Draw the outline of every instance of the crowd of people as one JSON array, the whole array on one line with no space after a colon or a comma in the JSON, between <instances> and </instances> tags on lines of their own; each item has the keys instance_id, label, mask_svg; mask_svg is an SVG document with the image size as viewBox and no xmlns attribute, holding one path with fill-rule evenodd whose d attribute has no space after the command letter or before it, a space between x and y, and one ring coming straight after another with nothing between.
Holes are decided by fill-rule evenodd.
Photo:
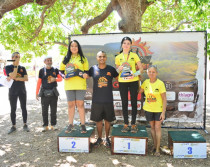
<instances>
[{"instance_id":1,"label":"crowd of people","mask_svg":"<svg viewBox=\"0 0 210 167\"><path fill-rule=\"evenodd\" d=\"M111 144L109 137L110 134L111 122L115 120L115 115L113 103L112 85L112 81L115 77L119 83L119 89L122 102L122 108L124 121L124 125L120 132L125 133L129 132L134 133L138 133L138 127L136 123L137 107L137 97L138 93L145 93L145 102L143 108L145 112L146 119L149 123L151 127L151 134L154 144L153 151L156 156L160 156L161 122L165 119L166 105L166 91L164 83L157 78L158 70L156 66L154 65L148 67L147 72L149 79L145 80L140 86L140 76L143 72L143 68L140 59L137 54L132 52L131 48L132 44L132 40L128 37L124 37L121 42L120 54L115 57L115 63L116 67L107 64L107 54L103 51L99 51L96 56L97 64L89 68L88 60L84 55L81 46L77 40L72 40L68 47L68 52L60 64L60 68L58 69L53 67L52 57L48 56L44 58L44 62L45 66L39 70L39 75L36 90L36 98L38 101L41 97L41 102L43 122L43 132L50 130L57 130L57 104L59 93L57 89L57 82L64 80L64 86L68 107L68 119L69 123L65 129L65 133L70 133L74 130L74 123L75 107L79 111L81 133L87 133L85 122L85 116L84 99L87 87L86 82L87 79L92 77L93 81L93 93L90 119L96 122L98 137L96 141L93 145L96 147L100 146L104 142L102 141L103 123L105 128L105 145L110 148ZM16 52L12 54L13 64L5 66L5 71L7 76L7 80L14 80L12 85L9 89L9 98L11 109L11 116L12 126L8 133L10 134L16 131L16 116L17 100L19 99L22 111L23 123L23 130L29 132L29 128L27 124L27 115L26 100L27 102L25 83L28 79L26 68L19 64L20 58L20 54ZM132 111L132 115L131 126L129 126L128 113L128 93L130 91ZM48 110L50 106L50 124L48 120Z\"/></svg>"}]
</instances>

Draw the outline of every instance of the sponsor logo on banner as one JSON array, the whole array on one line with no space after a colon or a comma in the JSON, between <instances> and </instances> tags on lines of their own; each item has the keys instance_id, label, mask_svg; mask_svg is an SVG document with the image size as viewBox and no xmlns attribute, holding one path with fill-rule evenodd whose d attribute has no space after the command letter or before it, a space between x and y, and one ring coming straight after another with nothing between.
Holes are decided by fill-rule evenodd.
<instances>
[{"instance_id":1,"label":"sponsor logo on banner","mask_svg":"<svg viewBox=\"0 0 210 167\"><path fill-rule=\"evenodd\" d=\"M114 109L117 110L122 110L122 102L120 101L114 101Z\"/></svg>"},{"instance_id":2,"label":"sponsor logo on banner","mask_svg":"<svg viewBox=\"0 0 210 167\"><path fill-rule=\"evenodd\" d=\"M194 88L198 83L198 81L196 80L191 80L193 81L189 81L182 83L184 82L179 82L179 87L184 88L182 87L187 88Z\"/></svg>"},{"instance_id":3,"label":"sponsor logo on banner","mask_svg":"<svg viewBox=\"0 0 210 167\"><path fill-rule=\"evenodd\" d=\"M86 90L85 98L91 97L92 99L92 93L87 91Z\"/></svg>"},{"instance_id":4,"label":"sponsor logo on banner","mask_svg":"<svg viewBox=\"0 0 210 167\"><path fill-rule=\"evenodd\" d=\"M91 109L92 101L93 100L84 100L84 105L85 109Z\"/></svg>"},{"instance_id":5,"label":"sponsor logo on banner","mask_svg":"<svg viewBox=\"0 0 210 167\"><path fill-rule=\"evenodd\" d=\"M172 88L173 87L171 82L167 81L165 82L164 82L166 89L167 90L171 90Z\"/></svg>"},{"instance_id":6,"label":"sponsor logo on banner","mask_svg":"<svg viewBox=\"0 0 210 167\"><path fill-rule=\"evenodd\" d=\"M174 101L176 98L176 93L174 92L168 91L167 90L166 95L167 100L172 101Z\"/></svg>"},{"instance_id":7,"label":"sponsor logo on banner","mask_svg":"<svg viewBox=\"0 0 210 167\"><path fill-rule=\"evenodd\" d=\"M137 110L140 110L141 108L141 102L139 101L137 101ZM128 110L132 110L131 101L128 101Z\"/></svg>"},{"instance_id":8,"label":"sponsor logo on banner","mask_svg":"<svg viewBox=\"0 0 210 167\"><path fill-rule=\"evenodd\" d=\"M121 100L120 92L118 91L113 91L113 99L116 100Z\"/></svg>"},{"instance_id":9,"label":"sponsor logo on banner","mask_svg":"<svg viewBox=\"0 0 210 167\"><path fill-rule=\"evenodd\" d=\"M179 100L182 101L193 101L194 99L194 92L179 92L178 97Z\"/></svg>"},{"instance_id":10,"label":"sponsor logo on banner","mask_svg":"<svg viewBox=\"0 0 210 167\"><path fill-rule=\"evenodd\" d=\"M181 111L193 111L194 107L194 103L190 102L179 102L178 105L178 110Z\"/></svg>"}]
</instances>

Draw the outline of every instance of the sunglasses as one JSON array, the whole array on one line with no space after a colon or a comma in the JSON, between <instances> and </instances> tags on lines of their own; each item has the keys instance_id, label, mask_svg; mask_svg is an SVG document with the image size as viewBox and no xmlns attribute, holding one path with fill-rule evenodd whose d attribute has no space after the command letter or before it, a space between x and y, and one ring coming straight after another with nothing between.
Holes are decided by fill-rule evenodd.
<instances>
[{"instance_id":1,"label":"sunglasses","mask_svg":"<svg viewBox=\"0 0 210 167\"><path fill-rule=\"evenodd\" d=\"M153 68L152 67L156 69L157 69L157 65L149 65L148 69L149 68Z\"/></svg>"}]
</instances>

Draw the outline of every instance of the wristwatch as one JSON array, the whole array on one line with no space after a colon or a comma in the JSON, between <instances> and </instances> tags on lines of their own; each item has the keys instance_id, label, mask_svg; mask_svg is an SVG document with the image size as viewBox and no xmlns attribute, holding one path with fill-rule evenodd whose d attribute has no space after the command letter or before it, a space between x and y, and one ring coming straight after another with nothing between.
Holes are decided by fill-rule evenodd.
<instances>
[{"instance_id":1,"label":"wristwatch","mask_svg":"<svg viewBox=\"0 0 210 167\"><path fill-rule=\"evenodd\" d=\"M14 68L17 68L17 66L14 66Z\"/></svg>"}]
</instances>

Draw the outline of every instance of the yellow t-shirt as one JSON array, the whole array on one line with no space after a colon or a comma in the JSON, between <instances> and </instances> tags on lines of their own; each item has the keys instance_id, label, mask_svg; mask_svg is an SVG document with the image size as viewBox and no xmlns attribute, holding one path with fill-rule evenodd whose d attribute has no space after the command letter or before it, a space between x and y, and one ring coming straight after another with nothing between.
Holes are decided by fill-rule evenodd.
<instances>
[{"instance_id":1,"label":"yellow t-shirt","mask_svg":"<svg viewBox=\"0 0 210 167\"><path fill-rule=\"evenodd\" d=\"M146 97L145 102L143 108L145 111L152 112L162 112L163 108L162 109L163 105L161 94L166 92L166 89L164 84L161 80L157 79L156 82L152 83L150 83L150 79L146 79L141 86L142 89L144 89L144 93Z\"/></svg>"},{"instance_id":2,"label":"yellow t-shirt","mask_svg":"<svg viewBox=\"0 0 210 167\"><path fill-rule=\"evenodd\" d=\"M136 71L136 65L138 61L139 63L140 59L136 53L130 52L129 57L128 59L128 54L124 54L122 53L116 56L115 60L115 64L119 66L121 66L124 62L128 62L130 64L132 72L135 73ZM139 79L139 77L137 76L132 79L129 79L125 80L121 77L120 76L122 72L121 71L118 77L118 82L129 82L138 81Z\"/></svg>"},{"instance_id":3,"label":"yellow t-shirt","mask_svg":"<svg viewBox=\"0 0 210 167\"><path fill-rule=\"evenodd\" d=\"M78 76L74 76L76 77L72 77L68 79L65 79L64 82L64 89L67 90L86 90L86 79L84 79ZM88 61L87 58L83 59L84 61L83 65L80 60L81 60L80 56L72 57L74 56L72 56L69 62L70 63L74 64L75 68L78 69L82 70L83 71L88 71L89 67ZM66 69L65 69L66 65L65 65L61 62L60 66L60 70L65 70L65 74L66 74Z\"/></svg>"}]
</instances>

